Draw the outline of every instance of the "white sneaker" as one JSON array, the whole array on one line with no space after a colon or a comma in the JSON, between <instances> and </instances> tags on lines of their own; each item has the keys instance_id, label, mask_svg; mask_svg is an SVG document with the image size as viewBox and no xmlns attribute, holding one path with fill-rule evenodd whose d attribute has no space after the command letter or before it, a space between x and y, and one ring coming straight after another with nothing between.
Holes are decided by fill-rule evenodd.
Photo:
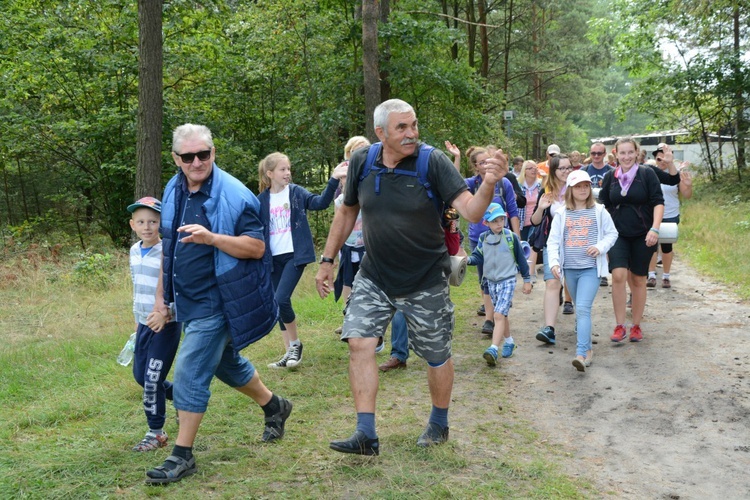
<instances>
[{"instance_id":1,"label":"white sneaker","mask_svg":"<svg viewBox=\"0 0 750 500\"><path fill-rule=\"evenodd\" d=\"M291 368L298 366L302 361L302 356L303 346L301 342L300 344L296 345L290 346L288 353L288 357L286 361L286 367Z\"/></svg>"},{"instance_id":2,"label":"white sneaker","mask_svg":"<svg viewBox=\"0 0 750 500\"><path fill-rule=\"evenodd\" d=\"M288 362L290 355L291 348L290 348L279 361L266 365L270 368L285 368L288 366Z\"/></svg>"}]
</instances>

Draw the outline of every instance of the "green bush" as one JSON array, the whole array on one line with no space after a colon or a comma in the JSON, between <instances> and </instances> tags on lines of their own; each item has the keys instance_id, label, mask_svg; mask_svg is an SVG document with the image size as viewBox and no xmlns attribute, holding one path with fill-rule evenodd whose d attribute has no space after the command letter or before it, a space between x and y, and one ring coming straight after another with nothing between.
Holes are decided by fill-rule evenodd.
<instances>
[{"instance_id":1,"label":"green bush","mask_svg":"<svg viewBox=\"0 0 750 500\"><path fill-rule=\"evenodd\" d=\"M112 283L115 269L115 263L112 254L108 253L103 254L95 253L90 255L82 254L80 260L74 264L73 271L73 281L80 285L104 288Z\"/></svg>"}]
</instances>

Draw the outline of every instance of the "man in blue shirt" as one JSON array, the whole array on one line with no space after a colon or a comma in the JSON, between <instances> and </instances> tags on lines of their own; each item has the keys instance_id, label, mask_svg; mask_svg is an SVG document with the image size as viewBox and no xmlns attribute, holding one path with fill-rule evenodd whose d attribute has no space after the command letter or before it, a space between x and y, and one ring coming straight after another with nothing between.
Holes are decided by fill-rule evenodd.
<instances>
[{"instance_id":1,"label":"man in blue shirt","mask_svg":"<svg viewBox=\"0 0 750 500\"><path fill-rule=\"evenodd\" d=\"M605 174L614 169L605 163L606 151L606 146L600 142L596 142L590 148L589 155L591 159L591 163L583 167L583 170L590 174L592 189L600 189Z\"/></svg>"},{"instance_id":2,"label":"man in blue shirt","mask_svg":"<svg viewBox=\"0 0 750 500\"><path fill-rule=\"evenodd\" d=\"M284 436L284 425L292 410L291 402L272 393L262 382L252 363L238 354L240 350L272 331L278 314L269 272L264 264L265 245L257 198L239 181L216 166L214 146L210 129L201 125L185 124L176 128L173 135L172 157L180 170L168 183L162 201L161 232L163 236L163 255L162 278L157 290L155 312L167 314L172 306L175 316L184 326L184 337L176 360L174 378L174 406L179 411L180 427L173 451L163 464L147 472L147 484L161 484L175 482L197 471L192 447L210 397L209 386L214 376L252 399L262 407L265 417L265 428L261 439L266 443Z\"/></svg>"}]
</instances>

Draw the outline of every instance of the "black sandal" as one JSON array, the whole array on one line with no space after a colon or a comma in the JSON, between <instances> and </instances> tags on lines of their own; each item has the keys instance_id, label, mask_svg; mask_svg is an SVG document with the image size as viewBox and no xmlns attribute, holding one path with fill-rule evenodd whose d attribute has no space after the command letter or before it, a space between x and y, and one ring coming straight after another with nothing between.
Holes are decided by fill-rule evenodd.
<instances>
[{"instance_id":1,"label":"black sandal","mask_svg":"<svg viewBox=\"0 0 750 500\"><path fill-rule=\"evenodd\" d=\"M158 466L153 469L146 472L147 477L146 484L166 484L176 482L197 472L197 468L195 462L195 458L191 457L189 461L177 456L172 455L167 457L163 465ZM170 468L166 467L167 463L175 464Z\"/></svg>"}]
</instances>

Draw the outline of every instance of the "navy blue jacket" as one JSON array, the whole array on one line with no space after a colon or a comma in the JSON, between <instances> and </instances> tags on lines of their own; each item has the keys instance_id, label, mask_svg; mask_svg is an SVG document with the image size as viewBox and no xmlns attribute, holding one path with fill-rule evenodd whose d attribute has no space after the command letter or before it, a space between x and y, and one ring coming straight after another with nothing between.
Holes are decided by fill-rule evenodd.
<instances>
[{"instance_id":1,"label":"navy blue jacket","mask_svg":"<svg viewBox=\"0 0 750 500\"><path fill-rule=\"evenodd\" d=\"M261 259L237 259L215 247L213 265L222 299L225 317L229 326L234 349L238 352L248 345L261 339L272 330L276 323L278 311L267 263L268 253ZM235 225L241 212L247 210L258 212L260 204L254 194L235 178L220 169L214 164L210 199L204 203L203 209L214 233L236 236ZM177 229L180 225L178 208L182 205L184 175L181 170L167 184L162 201L161 221L163 257L163 279L164 299L167 304L174 302L174 292L171 278Z\"/></svg>"},{"instance_id":2,"label":"navy blue jacket","mask_svg":"<svg viewBox=\"0 0 750 500\"><path fill-rule=\"evenodd\" d=\"M291 209L290 220L294 255L293 262L295 266L302 266L316 261L314 244L309 223L307 219L306 210L323 210L329 207L333 199L339 183L339 179L331 178L320 196L311 193L301 186L291 183L289 187L289 192ZM264 226L264 236L266 243L266 253L270 256L269 234L270 212L270 190L266 189L257 196L260 203L260 219Z\"/></svg>"}]
</instances>

